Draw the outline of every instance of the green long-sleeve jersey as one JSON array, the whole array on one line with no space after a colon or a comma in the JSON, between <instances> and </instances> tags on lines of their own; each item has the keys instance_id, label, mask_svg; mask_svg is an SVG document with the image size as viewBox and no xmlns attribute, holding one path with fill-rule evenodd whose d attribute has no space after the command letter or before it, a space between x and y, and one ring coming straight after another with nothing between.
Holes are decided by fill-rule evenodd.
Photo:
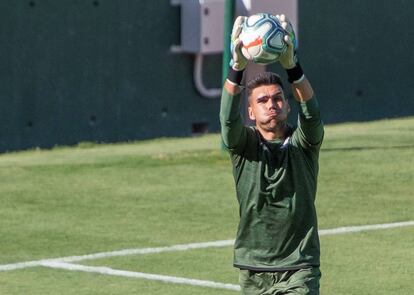
<instances>
[{"instance_id":1,"label":"green long-sleeve jersey","mask_svg":"<svg viewBox=\"0 0 414 295\"><path fill-rule=\"evenodd\" d=\"M318 103L315 97L305 102L299 103L298 127L291 129L284 140L268 141L261 137L260 133L253 127L244 126L240 111L240 94L233 96L223 89L221 104L220 116L222 139L230 154L235 182L240 218L234 250L234 266L243 269L262 271L282 271L320 265L320 250L315 202L317 183L319 150L322 142L324 130L319 111Z\"/></svg>"}]
</instances>

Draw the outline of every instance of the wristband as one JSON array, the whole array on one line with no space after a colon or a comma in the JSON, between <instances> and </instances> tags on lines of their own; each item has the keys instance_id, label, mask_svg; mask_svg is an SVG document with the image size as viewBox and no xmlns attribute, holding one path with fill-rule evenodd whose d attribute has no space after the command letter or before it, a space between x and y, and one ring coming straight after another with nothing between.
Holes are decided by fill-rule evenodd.
<instances>
[{"instance_id":1,"label":"wristband","mask_svg":"<svg viewBox=\"0 0 414 295\"><path fill-rule=\"evenodd\" d=\"M232 83L237 85L241 85L241 81L242 81L244 70L238 71L235 70L231 67L229 67L228 71L227 80Z\"/></svg>"},{"instance_id":2,"label":"wristband","mask_svg":"<svg viewBox=\"0 0 414 295\"><path fill-rule=\"evenodd\" d=\"M299 63L296 63L295 67L294 67L291 69L286 69L287 75L288 75L288 79L289 83L293 83L296 81L301 80L304 75L303 71Z\"/></svg>"}]
</instances>

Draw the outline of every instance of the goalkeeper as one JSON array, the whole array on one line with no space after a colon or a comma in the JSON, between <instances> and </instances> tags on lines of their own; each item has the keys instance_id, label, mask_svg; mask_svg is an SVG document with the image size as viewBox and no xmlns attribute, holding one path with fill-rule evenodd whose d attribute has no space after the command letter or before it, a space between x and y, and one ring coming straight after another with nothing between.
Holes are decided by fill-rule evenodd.
<instances>
[{"instance_id":1,"label":"goalkeeper","mask_svg":"<svg viewBox=\"0 0 414 295\"><path fill-rule=\"evenodd\" d=\"M280 77L273 73L263 73L247 82L246 89L248 97L248 117L256 122L254 127L244 126L240 112L241 93L245 89L240 85L247 61L241 53L241 43L238 37L245 17L239 16L234 23L232 34L232 56L228 77L224 84L221 101L220 117L222 138L224 144L230 154L235 182L240 218L234 249L234 266L240 269L239 279L243 294L319 294L320 266L320 250L316 212L314 204L317 186L318 158L324 132L317 100L310 84L297 60L292 42L294 33L291 25L285 16L277 16L286 32L285 40L289 49L278 60L287 73L295 99L300 107L296 129L286 123L290 108Z\"/></svg>"}]
</instances>

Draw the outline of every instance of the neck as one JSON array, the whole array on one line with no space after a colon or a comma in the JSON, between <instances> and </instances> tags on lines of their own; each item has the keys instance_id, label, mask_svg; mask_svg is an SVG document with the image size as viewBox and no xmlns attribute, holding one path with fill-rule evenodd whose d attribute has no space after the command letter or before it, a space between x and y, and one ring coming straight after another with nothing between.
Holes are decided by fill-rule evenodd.
<instances>
[{"instance_id":1,"label":"neck","mask_svg":"<svg viewBox=\"0 0 414 295\"><path fill-rule=\"evenodd\" d=\"M283 122L278 122L276 126L273 128L268 130L264 129L259 126L255 126L265 140L269 141L278 139L283 140L286 138L288 127L285 121Z\"/></svg>"}]
</instances>

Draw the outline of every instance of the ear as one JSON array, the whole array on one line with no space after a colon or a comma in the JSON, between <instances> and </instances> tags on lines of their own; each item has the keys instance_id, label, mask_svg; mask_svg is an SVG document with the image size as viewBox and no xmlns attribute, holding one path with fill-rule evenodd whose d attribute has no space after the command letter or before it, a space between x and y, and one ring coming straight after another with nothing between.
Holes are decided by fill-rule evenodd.
<instances>
[{"instance_id":1,"label":"ear","mask_svg":"<svg viewBox=\"0 0 414 295\"><path fill-rule=\"evenodd\" d=\"M248 111L249 119L253 121L257 120L255 118L255 116L253 110L251 106L248 107Z\"/></svg>"}]
</instances>

